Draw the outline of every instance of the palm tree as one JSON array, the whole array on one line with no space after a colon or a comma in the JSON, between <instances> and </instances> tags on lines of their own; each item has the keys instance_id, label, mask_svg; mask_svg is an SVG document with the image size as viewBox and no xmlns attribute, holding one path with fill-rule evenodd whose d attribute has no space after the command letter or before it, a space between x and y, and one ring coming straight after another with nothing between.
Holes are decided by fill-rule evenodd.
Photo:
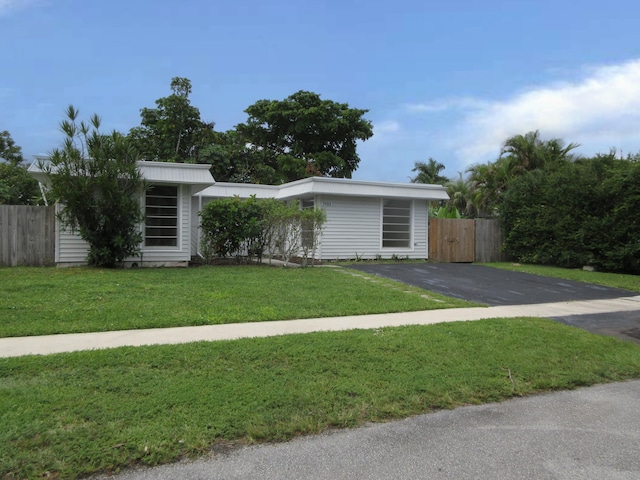
<instances>
[{"instance_id":1,"label":"palm tree","mask_svg":"<svg viewBox=\"0 0 640 480\"><path fill-rule=\"evenodd\" d=\"M445 165L429 157L428 163L422 162L414 162L414 167L411 172L419 172L415 177L411 178L411 183L437 184L444 185L450 180L446 177L439 174L445 167Z\"/></svg>"},{"instance_id":2,"label":"palm tree","mask_svg":"<svg viewBox=\"0 0 640 480\"><path fill-rule=\"evenodd\" d=\"M471 199L470 181L464 179L462 172L459 172L458 179L449 181L446 186L448 195L451 199L447 202L447 206L455 208L465 217L472 217L476 215L476 209Z\"/></svg>"},{"instance_id":3,"label":"palm tree","mask_svg":"<svg viewBox=\"0 0 640 480\"><path fill-rule=\"evenodd\" d=\"M555 138L544 142L540 137L539 130L529 132L524 135L518 135L508 138L503 145L499 159L508 158L511 162L511 173L515 175L531 170L548 168L561 162L573 160L573 155L568 153L579 146L579 144L571 143L565 146L563 140Z\"/></svg>"},{"instance_id":4,"label":"palm tree","mask_svg":"<svg viewBox=\"0 0 640 480\"><path fill-rule=\"evenodd\" d=\"M540 148L542 144L538 130L529 132L524 135L516 135L507 139L504 143L499 158L506 158L510 157L513 161L513 173L520 173L524 171L540 167Z\"/></svg>"},{"instance_id":5,"label":"palm tree","mask_svg":"<svg viewBox=\"0 0 640 480\"><path fill-rule=\"evenodd\" d=\"M470 174L468 179L470 192L470 200L476 210L477 217L494 216L502 194L506 189L509 182L514 177L514 161L512 157L503 157L494 162L489 162L485 164L474 164L465 171Z\"/></svg>"}]
</instances>

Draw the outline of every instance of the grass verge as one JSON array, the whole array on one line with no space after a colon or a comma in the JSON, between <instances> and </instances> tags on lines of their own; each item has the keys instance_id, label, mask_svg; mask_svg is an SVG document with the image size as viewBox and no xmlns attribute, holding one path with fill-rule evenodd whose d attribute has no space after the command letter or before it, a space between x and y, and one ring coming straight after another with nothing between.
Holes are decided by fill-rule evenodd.
<instances>
[{"instance_id":1,"label":"grass verge","mask_svg":"<svg viewBox=\"0 0 640 480\"><path fill-rule=\"evenodd\" d=\"M106 270L82 268L0 268L0 337L202 325L412 311L469 306L473 304L388 280L339 268L282 269L265 266L235 266L231 267L204 267L184 269L150 269Z\"/></svg>"},{"instance_id":2,"label":"grass verge","mask_svg":"<svg viewBox=\"0 0 640 480\"><path fill-rule=\"evenodd\" d=\"M505 262L478 264L512 271L518 271L551 277L571 280L633 291L640 292L640 276L635 275L600 272L592 272L579 269L571 269L549 266L524 264Z\"/></svg>"},{"instance_id":3,"label":"grass verge","mask_svg":"<svg viewBox=\"0 0 640 480\"><path fill-rule=\"evenodd\" d=\"M134 464L154 465L209 452L217 446L283 440L336 427L353 427L369 421L384 421L445 408L496 401L526 394L640 377L640 346L592 334L543 319L517 318L355 331L322 333L173 346L158 346L0 359L0 479L44 478L73 479L96 472L113 472Z\"/></svg>"}]
</instances>

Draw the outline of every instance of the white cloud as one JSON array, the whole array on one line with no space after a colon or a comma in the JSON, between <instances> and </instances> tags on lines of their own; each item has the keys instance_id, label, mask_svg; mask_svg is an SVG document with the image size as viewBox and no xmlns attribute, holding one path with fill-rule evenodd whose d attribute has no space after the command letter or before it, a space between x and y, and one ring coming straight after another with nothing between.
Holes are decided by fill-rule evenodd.
<instances>
[{"instance_id":1,"label":"white cloud","mask_svg":"<svg viewBox=\"0 0 640 480\"><path fill-rule=\"evenodd\" d=\"M471 97L461 97L459 98L449 98L435 101L430 103L410 104L405 105L405 109L409 112L421 112L432 113L441 112L449 110L470 110L486 108L490 104L483 100Z\"/></svg>"},{"instance_id":2,"label":"white cloud","mask_svg":"<svg viewBox=\"0 0 640 480\"><path fill-rule=\"evenodd\" d=\"M0 0L0 16L6 15L12 11L23 9L35 3L38 0Z\"/></svg>"},{"instance_id":3,"label":"white cloud","mask_svg":"<svg viewBox=\"0 0 640 480\"><path fill-rule=\"evenodd\" d=\"M464 165L497 157L502 143L511 136L539 129L543 139L557 138L581 144L586 155L609 151L609 147L620 147L628 153L640 151L640 59L622 64L596 67L588 69L580 80L532 88L503 101L486 102L464 99L459 102L447 100L442 105L459 105L467 103L470 110L465 114L449 144Z\"/></svg>"},{"instance_id":4,"label":"white cloud","mask_svg":"<svg viewBox=\"0 0 640 480\"><path fill-rule=\"evenodd\" d=\"M401 127L400 123L394 120L387 120L374 125L373 129L375 134L397 133L397 132L401 131Z\"/></svg>"},{"instance_id":5,"label":"white cloud","mask_svg":"<svg viewBox=\"0 0 640 480\"><path fill-rule=\"evenodd\" d=\"M370 144L374 143L376 144L394 142L400 139L404 134L402 126L397 120L385 120L380 122L374 121L373 124L373 137L363 144Z\"/></svg>"}]
</instances>

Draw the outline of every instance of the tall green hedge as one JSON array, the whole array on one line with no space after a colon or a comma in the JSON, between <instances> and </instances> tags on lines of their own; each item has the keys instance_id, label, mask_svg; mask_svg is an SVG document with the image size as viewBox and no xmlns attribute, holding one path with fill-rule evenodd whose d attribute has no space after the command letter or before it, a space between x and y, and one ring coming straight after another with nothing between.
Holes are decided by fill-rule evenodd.
<instances>
[{"instance_id":1,"label":"tall green hedge","mask_svg":"<svg viewBox=\"0 0 640 480\"><path fill-rule=\"evenodd\" d=\"M572 268L590 265L602 270L640 274L640 163L637 158L617 159L612 155L602 155L595 158L578 160L551 171L539 170L528 172L514 179L509 185L500 208L500 215L506 236L505 251L520 261L530 263L550 264Z\"/></svg>"}]
</instances>

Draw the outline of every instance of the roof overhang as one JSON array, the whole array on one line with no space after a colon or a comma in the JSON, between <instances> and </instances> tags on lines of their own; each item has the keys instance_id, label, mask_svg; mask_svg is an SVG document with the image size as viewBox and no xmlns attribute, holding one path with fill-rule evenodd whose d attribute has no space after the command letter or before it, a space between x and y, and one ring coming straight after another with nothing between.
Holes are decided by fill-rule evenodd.
<instances>
[{"instance_id":1,"label":"roof overhang","mask_svg":"<svg viewBox=\"0 0 640 480\"><path fill-rule=\"evenodd\" d=\"M191 194L194 194L216 183L210 172L210 165L202 164L192 164L144 161L137 161L138 168L144 180L150 183L158 183L188 185L191 187ZM48 176L45 172L46 167L49 162L49 157L43 156L36 156L34 162L29 166L28 171L38 181L44 184L48 183Z\"/></svg>"},{"instance_id":2,"label":"roof overhang","mask_svg":"<svg viewBox=\"0 0 640 480\"><path fill-rule=\"evenodd\" d=\"M348 179L342 179L322 177L312 177L276 186L268 185L243 184L219 182L212 186L202 191L198 195L204 197L213 197L220 198L237 196L244 199L254 194L258 198L274 198L283 200L318 195L327 195L418 199L430 201L450 199L444 186L438 185L410 183L405 184L399 183L363 181Z\"/></svg>"}]
</instances>

